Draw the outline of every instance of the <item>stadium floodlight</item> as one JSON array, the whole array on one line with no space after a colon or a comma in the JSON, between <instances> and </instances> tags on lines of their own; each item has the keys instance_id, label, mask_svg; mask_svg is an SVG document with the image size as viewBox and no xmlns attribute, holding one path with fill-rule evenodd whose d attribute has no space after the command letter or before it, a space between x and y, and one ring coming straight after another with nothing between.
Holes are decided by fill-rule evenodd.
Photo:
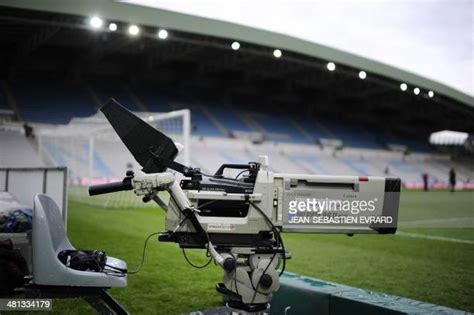
<instances>
[{"instance_id":1,"label":"stadium floodlight","mask_svg":"<svg viewBox=\"0 0 474 315\"><path fill-rule=\"evenodd\" d=\"M330 71L335 71L336 67L335 63L331 62L330 61L327 65L327 69Z\"/></svg>"},{"instance_id":2,"label":"stadium floodlight","mask_svg":"<svg viewBox=\"0 0 474 315\"><path fill-rule=\"evenodd\" d=\"M408 87L406 83L402 83L400 84L400 88L402 91L406 91Z\"/></svg>"},{"instance_id":3,"label":"stadium floodlight","mask_svg":"<svg viewBox=\"0 0 474 315\"><path fill-rule=\"evenodd\" d=\"M415 95L419 95L420 93L420 89L417 87L415 87L413 91Z\"/></svg>"},{"instance_id":4,"label":"stadium floodlight","mask_svg":"<svg viewBox=\"0 0 474 315\"><path fill-rule=\"evenodd\" d=\"M129 34L133 36L135 36L139 34L140 30L138 26L136 25L130 25L128 29Z\"/></svg>"},{"instance_id":5,"label":"stadium floodlight","mask_svg":"<svg viewBox=\"0 0 474 315\"><path fill-rule=\"evenodd\" d=\"M240 43L236 41L235 41L231 44L231 48L234 50L239 50L240 46Z\"/></svg>"},{"instance_id":6,"label":"stadium floodlight","mask_svg":"<svg viewBox=\"0 0 474 315\"><path fill-rule=\"evenodd\" d=\"M95 29L100 29L102 26L104 22L101 18L97 16L93 16L89 21L90 26Z\"/></svg>"},{"instance_id":7,"label":"stadium floodlight","mask_svg":"<svg viewBox=\"0 0 474 315\"><path fill-rule=\"evenodd\" d=\"M434 92L430 90L428 93L428 96L431 98L435 97L434 96Z\"/></svg>"},{"instance_id":8,"label":"stadium floodlight","mask_svg":"<svg viewBox=\"0 0 474 315\"><path fill-rule=\"evenodd\" d=\"M168 35L168 34L167 30L163 29L160 29L158 32L158 38L161 39L167 39Z\"/></svg>"},{"instance_id":9,"label":"stadium floodlight","mask_svg":"<svg viewBox=\"0 0 474 315\"><path fill-rule=\"evenodd\" d=\"M359 78L363 80L367 77L367 75L365 71L360 71L359 74Z\"/></svg>"},{"instance_id":10,"label":"stadium floodlight","mask_svg":"<svg viewBox=\"0 0 474 315\"><path fill-rule=\"evenodd\" d=\"M110 23L108 28L109 28L110 31L115 32L117 29L117 24L115 23Z\"/></svg>"},{"instance_id":11,"label":"stadium floodlight","mask_svg":"<svg viewBox=\"0 0 474 315\"><path fill-rule=\"evenodd\" d=\"M277 49L276 48L273 52L274 57L276 58L280 58L282 55L282 54L281 50Z\"/></svg>"}]
</instances>

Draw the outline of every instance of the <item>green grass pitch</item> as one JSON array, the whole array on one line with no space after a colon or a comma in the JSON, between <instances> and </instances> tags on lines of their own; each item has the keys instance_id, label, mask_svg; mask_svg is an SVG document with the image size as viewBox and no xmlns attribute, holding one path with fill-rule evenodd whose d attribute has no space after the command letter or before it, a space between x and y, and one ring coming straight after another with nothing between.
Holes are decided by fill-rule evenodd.
<instances>
[{"instance_id":1,"label":"green grass pitch","mask_svg":"<svg viewBox=\"0 0 474 315\"><path fill-rule=\"evenodd\" d=\"M403 192L401 202L399 235L357 235L353 237L336 235L283 234L286 248L292 252L293 258L287 262L287 270L334 282L383 292L474 312L474 192L451 193L447 192ZM208 268L197 270L187 264L177 244L159 243L155 240L149 243L145 264L141 272L128 278L128 287L123 289L111 289L112 295L133 314L171 314L206 309L220 304L221 297L215 290L215 284L221 280L222 270L212 264ZM75 247L85 249L102 249L109 255L125 259L132 271L138 265L144 240L149 233L162 230L164 226L164 211L152 208L128 209L115 209L99 208L70 201L68 216L68 234ZM54 313L85 314L94 312L85 302L78 300L54 300ZM202 250L188 251L190 257L197 263L206 261Z\"/></svg>"}]
</instances>

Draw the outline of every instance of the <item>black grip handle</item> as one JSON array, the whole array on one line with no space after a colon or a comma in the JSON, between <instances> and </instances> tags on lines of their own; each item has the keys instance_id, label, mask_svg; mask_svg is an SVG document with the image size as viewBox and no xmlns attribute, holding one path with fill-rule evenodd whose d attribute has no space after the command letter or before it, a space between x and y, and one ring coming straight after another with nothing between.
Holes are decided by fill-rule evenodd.
<instances>
[{"instance_id":1,"label":"black grip handle","mask_svg":"<svg viewBox=\"0 0 474 315\"><path fill-rule=\"evenodd\" d=\"M254 167L250 164L224 164L220 166L220 167L216 172L214 175L215 176L222 176L224 171L224 169L228 168L231 169L248 169L250 170Z\"/></svg>"},{"instance_id":2,"label":"black grip handle","mask_svg":"<svg viewBox=\"0 0 474 315\"><path fill-rule=\"evenodd\" d=\"M101 194L105 194L115 192L121 191L132 190L133 188L131 178L127 177L122 180L124 181L104 184L91 186L89 188L89 195L92 196Z\"/></svg>"}]
</instances>

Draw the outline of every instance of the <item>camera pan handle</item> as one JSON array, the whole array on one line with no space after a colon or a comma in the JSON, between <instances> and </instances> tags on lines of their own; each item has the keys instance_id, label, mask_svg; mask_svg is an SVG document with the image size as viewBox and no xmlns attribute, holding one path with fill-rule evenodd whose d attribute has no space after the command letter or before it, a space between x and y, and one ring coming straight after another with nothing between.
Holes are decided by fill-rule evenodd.
<instances>
[{"instance_id":1,"label":"camera pan handle","mask_svg":"<svg viewBox=\"0 0 474 315\"><path fill-rule=\"evenodd\" d=\"M223 176L224 169L228 168L229 169L241 169L245 170L246 169L250 170L253 168L252 165L248 164L224 164L222 165L221 165L214 175L215 176Z\"/></svg>"},{"instance_id":2,"label":"camera pan handle","mask_svg":"<svg viewBox=\"0 0 474 315\"><path fill-rule=\"evenodd\" d=\"M88 191L90 196L98 195L100 194L104 194L121 191L132 190L133 188L132 182L130 177L126 177L120 182L116 182L98 185L90 186Z\"/></svg>"}]
</instances>

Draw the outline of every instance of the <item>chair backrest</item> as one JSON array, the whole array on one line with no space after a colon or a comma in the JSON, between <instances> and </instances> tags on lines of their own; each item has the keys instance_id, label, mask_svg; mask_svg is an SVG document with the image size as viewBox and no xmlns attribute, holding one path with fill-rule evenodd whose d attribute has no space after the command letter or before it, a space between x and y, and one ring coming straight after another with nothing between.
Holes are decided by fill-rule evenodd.
<instances>
[{"instance_id":1,"label":"chair backrest","mask_svg":"<svg viewBox=\"0 0 474 315\"><path fill-rule=\"evenodd\" d=\"M34 202L33 223L33 250L38 250L41 248L52 248L55 253L61 250L72 248L65 231L65 228L61 214L60 209L52 198L43 194L39 194L35 196Z\"/></svg>"},{"instance_id":2,"label":"chair backrest","mask_svg":"<svg viewBox=\"0 0 474 315\"><path fill-rule=\"evenodd\" d=\"M102 288L107 287L125 287L127 284L127 277L117 277L103 272L81 271L69 268L62 263L58 257L58 253L64 250L76 250L69 241L66 234L60 211L53 199L46 195L38 194L34 199L32 241L33 247L32 282L38 285L61 286L92 287ZM106 261L113 266L124 269L126 268L126 263L117 259L109 256Z\"/></svg>"}]
</instances>

